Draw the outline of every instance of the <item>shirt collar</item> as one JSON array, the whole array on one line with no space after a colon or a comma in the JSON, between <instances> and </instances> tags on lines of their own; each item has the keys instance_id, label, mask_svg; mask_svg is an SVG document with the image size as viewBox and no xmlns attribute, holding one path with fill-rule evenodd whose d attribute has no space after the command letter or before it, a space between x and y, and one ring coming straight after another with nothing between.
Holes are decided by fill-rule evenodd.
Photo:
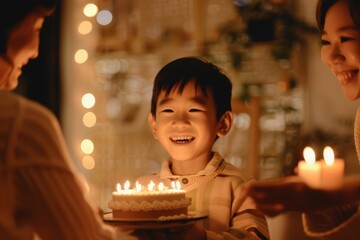
<instances>
[{"instance_id":1,"label":"shirt collar","mask_svg":"<svg viewBox=\"0 0 360 240\"><path fill-rule=\"evenodd\" d=\"M193 175L196 176L202 176L211 174L215 172L219 167L223 161L223 159L221 155L217 152L214 152L212 159L210 160L204 169ZM179 177L178 175L174 175L171 170L171 161L169 160L167 160L163 162L159 173L159 177L162 178L174 178Z\"/></svg>"}]
</instances>

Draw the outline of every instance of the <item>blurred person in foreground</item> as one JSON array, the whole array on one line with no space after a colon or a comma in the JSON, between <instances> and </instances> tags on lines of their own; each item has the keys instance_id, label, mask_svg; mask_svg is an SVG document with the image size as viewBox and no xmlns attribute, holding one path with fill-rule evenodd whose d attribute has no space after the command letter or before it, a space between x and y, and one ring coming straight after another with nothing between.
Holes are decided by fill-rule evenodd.
<instances>
[{"instance_id":1,"label":"blurred person in foreground","mask_svg":"<svg viewBox=\"0 0 360 240\"><path fill-rule=\"evenodd\" d=\"M22 68L29 60L37 57L39 45L39 35L45 18L54 12L56 5L56 0L7 0L1 2L0 17L0 138L0 239L30 239L37 238L54 240L55 239L110 239L121 238L123 234L105 225L100 218L97 208L89 200L84 190L84 184L80 179L71 161L58 121L51 112L39 104L7 91L15 89L18 84L18 79L22 72Z\"/></svg>"},{"instance_id":2,"label":"blurred person in foreground","mask_svg":"<svg viewBox=\"0 0 360 240\"><path fill-rule=\"evenodd\" d=\"M247 193L255 200L258 209L270 216L274 216L284 212L291 211L303 212L302 218L305 232L308 236L330 239L358 239L360 235L360 211L359 207L360 197L360 176L347 178L339 188L332 190L323 190L311 188L295 176L275 180L259 182L254 184L247 189ZM356 100L360 98L360 76L359 72L360 64L360 0L318 0L316 16L322 40L321 57L323 62L336 77L345 96L350 100ZM355 144L358 156L360 160L360 107L356 116L354 128Z\"/></svg>"}]
</instances>

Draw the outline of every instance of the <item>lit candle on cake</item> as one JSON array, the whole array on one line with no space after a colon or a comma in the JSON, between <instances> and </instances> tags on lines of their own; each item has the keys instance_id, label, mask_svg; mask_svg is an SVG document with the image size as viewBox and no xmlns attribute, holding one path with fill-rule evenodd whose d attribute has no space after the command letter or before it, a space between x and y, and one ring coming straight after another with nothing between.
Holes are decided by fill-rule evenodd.
<instances>
[{"instance_id":1,"label":"lit candle on cake","mask_svg":"<svg viewBox=\"0 0 360 240\"><path fill-rule=\"evenodd\" d=\"M181 190L181 185L179 181L176 181L176 188L177 190Z\"/></svg>"},{"instance_id":2,"label":"lit candle on cake","mask_svg":"<svg viewBox=\"0 0 360 240\"><path fill-rule=\"evenodd\" d=\"M152 180L148 185L148 191L153 191L155 187L155 184Z\"/></svg>"},{"instance_id":3,"label":"lit candle on cake","mask_svg":"<svg viewBox=\"0 0 360 240\"><path fill-rule=\"evenodd\" d=\"M158 185L158 190L160 191L164 191L164 183L160 182Z\"/></svg>"},{"instance_id":4,"label":"lit candle on cake","mask_svg":"<svg viewBox=\"0 0 360 240\"><path fill-rule=\"evenodd\" d=\"M117 183L116 188L116 192L113 193L118 194L130 194L134 191L131 189L130 188L130 182L128 181L126 181L123 187L124 187L123 190L120 183Z\"/></svg>"},{"instance_id":5,"label":"lit candle on cake","mask_svg":"<svg viewBox=\"0 0 360 240\"><path fill-rule=\"evenodd\" d=\"M140 192L142 189L142 185L140 184L136 181L136 185L134 186L136 186L136 190Z\"/></svg>"},{"instance_id":6,"label":"lit candle on cake","mask_svg":"<svg viewBox=\"0 0 360 240\"><path fill-rule=\"evenodd\" d=\"M322 170L321 183L321 187L325 189L331 189L336 188L340 186L342 182L344 173L344 163L343 159L335 159L334 152L332 148L328 146L326 147L325 147L323 152L324 160L322 160Z\"/></svg>"},{"instance_id":7,"label":"lit candle on cake","mask_svg":"<svg viewBox=\"0 0 360 240\"><path fill-rule=\"evenodd\" d=\"M181 185L179 181L174 182L173 180L171 183L173 191L174 190L181 190Z\"/></svg>"},{"instance_id":8,"label":"lit candle on cake","mask_svg":"<svg viewBox=\"0 0 360 240\"><path fill-rule=\"evenodd\" d=\"M119 183L117 183L116 188L118 193L122 192L121 191L121 184Z\"/></svg>"},{"instance_id":9,"label":"lit candle on cake","mask_svg":"<svg viewBox=\"0 0 360 240\"><path fill-rule=\"evenodd\" d=\"M298 164L298 173L299 177L301 177L305 183L312 187L316 188L320 187L321 177L321 165L320 163L316 161L316 158L314 150L310 147L305 147L304 152L303 150L304 159L306 160L301 160Z\"/></svg>"},{"instance_id":10,"label":"lit candle on cake","mask_svg":"<svg viewBox=\"0 0 360 240\"><path fill-rule=\"evenodd\" d=\"M127 180L124 185L124 189L127 190L129 190L130 186L130 184L129 180Z\"/></svg>"}]
</instances>

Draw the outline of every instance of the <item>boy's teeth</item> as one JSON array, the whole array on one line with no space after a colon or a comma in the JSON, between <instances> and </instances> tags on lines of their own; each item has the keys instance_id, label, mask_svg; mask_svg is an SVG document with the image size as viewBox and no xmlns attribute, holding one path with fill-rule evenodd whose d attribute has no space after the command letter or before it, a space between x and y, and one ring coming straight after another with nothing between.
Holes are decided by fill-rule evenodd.
<instances>
[{"instance_id":1,"label":"boy's teeth","mask_svg":"<svg viewBox=\"0 0 360 240\"><path fill-rule=\"evenodd\" d=\"M189 136L184 136L186 137L172 137L171 140L178 143L184 143L192 141L194 138Z\"/></svg>"},{"instance_id":2,"label":"boy's teeth","mask_svg":"<svg viewBox=\"0 0 360 240\"><path fill-rule=\"evenodd\" d=\"M336 75L339 80L342 81L346 81L354 77L357 73L358 72L352 71L348 71L344 72L338 73Z\"/></svg>"},{"instance_id":3,"label":"boy's teeth","mask_svg":"<svg viewBox=\"0 0 360 240\"><path fill-rule=\"evenodd\" d=\"M176 141L177 140L188 140L192 138L193 137L186 136L188 137L173 137L172 139Z\"/></svg>"}]
</instances>

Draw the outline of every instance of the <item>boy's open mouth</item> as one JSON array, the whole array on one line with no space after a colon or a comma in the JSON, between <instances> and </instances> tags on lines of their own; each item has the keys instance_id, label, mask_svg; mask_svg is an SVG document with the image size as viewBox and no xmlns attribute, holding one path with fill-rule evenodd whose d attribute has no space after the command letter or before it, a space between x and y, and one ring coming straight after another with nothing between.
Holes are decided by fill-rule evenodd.
<instances>
[{"instance_id":1,"label":"boy's open mouth","mask_svg":"<svg viewBox=\"0 0 360 240\"><path fill-rule=\"evenodd\" d=\"M182 137L171 137L170 140L176 143L178 143L182 144L191 142L196 138L189 136L184 136Z\"/></svg>"},{"instance_id":2,"label":"boy's open mouth","mask_svg":"<svg viewBox=\"0 0 360 240\"><path fill-rule=\"evenodd\" d=\"M347 83L359 73L359 70L353 70L351 71L345 71L339 72L335 72L336 77L340 80L341 83L345 84Z\"/></svg>"}]
</instances>

